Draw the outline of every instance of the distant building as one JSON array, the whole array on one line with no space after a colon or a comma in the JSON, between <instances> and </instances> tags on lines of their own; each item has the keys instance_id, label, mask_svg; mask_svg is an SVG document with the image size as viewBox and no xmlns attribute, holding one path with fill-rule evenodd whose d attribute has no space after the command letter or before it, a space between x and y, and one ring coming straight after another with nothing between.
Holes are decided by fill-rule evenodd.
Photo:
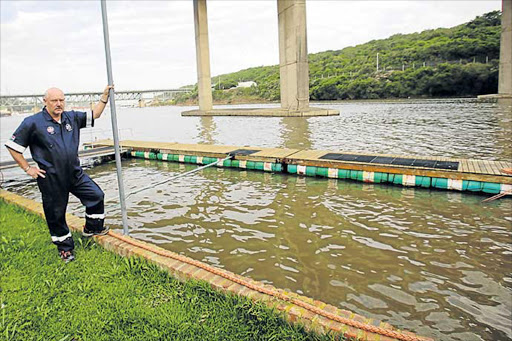
<instances>
[{"instance_id":1,"label":"distant building","mask_svg":"<svg viewBox=\"0 0 512 341\"><path fill-rule=\"evenodd\" d=\"M238 82L237 88L248 88L254 86L256 87L257 85L257 83L253 81L247 81L245 82Z\"/></svg>"}]
</instances>

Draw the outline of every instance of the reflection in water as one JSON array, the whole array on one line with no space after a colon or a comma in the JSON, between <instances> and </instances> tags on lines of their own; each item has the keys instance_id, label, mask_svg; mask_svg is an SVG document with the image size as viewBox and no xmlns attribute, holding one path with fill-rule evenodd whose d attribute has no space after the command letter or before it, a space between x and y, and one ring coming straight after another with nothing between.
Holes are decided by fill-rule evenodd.
<instances>
[{"instance_id":1,"label":"reflection in water","mask_svg":"<svg viewBox=\"0 0 512 341\"><path fill-rule=\"evenodd\" d=\"M281 119L281 129L282 143L278 146L282 148L297 149L311 149L311 133L309 129L309 125L308 118L298 117L285 117Z\"/></svg>"},{"instance_id":2,"label":"reflection in water","mask_svg":"<svg viewBox=\"0 0 512 341\"><path fill-rule=\"evenodd\" d=\"M512 144L511 140L512 124L512 99L499 99L495 105L497 106L495 122L499 128L495 130L498 135L494 140L497 148L501 148L501 154L504 160L512 160Z\"/></svg>"},{"instance_id":3,"label":"reflection in water","mask_svg":"<svg viewBox=\"0 0 512 341\"><path fill-rule=\"evenodd\" d=\"M512 99L510 98L500 98L502 99L498 99L497 102L498 105L501 109L501 111L506 112L507 112L510 114L512 114Z\"/></svg>"},{"instance_id":4,"label":"reflection in water","mask_svg":"<svg viewBox=\"0 0 512 341\"><path fill-rule=\"evenodd\" d=\"M209 168L185 178L133 195L127 202L129 222L133 236L220 267L348 309L436 339L445 340L503 340L512 337L512 206L510 198L482 205L482 196L464 193L369 184L331 179L311 178L218 168ZM120 113L120 126L132 124L134 139L223 144L364 151L384 153L459 156L502 160L511 156L510 117L509 107L494 103L481 103L470 100L449 100L445 101L420 101L328 104L342 112L340 117L316 118L179 118L179 108L151 108L141 109L161 124L157 126L133 125L141 120L139 110ZM196 167L192 165L133 159L123 162L126 193ZM88 172L110 198L116 195L115 163L93 167ZM35 182L4 182L9 189L30 198L40 200ZM109 208L107 223L119 230L122 225L119 207ZM83 216L84 208L73 197L69 208L72 213ZM24 179L22 170L11 173L10 178Z\"/></svg>"},{"instance_id":5,"label":"reflection in water","mask_svg":"<svg viewBox=\"0 0 512 341\"><path fill-rule=\"evenodd\" d=\"M205 117L200 117L200 123L198 126L198 143L211 144L215 144L216 142L215 138L216 132L215 133L216 127L216 125L213 117L209 117L203 116Z\"/></svg>"}]
</instances>

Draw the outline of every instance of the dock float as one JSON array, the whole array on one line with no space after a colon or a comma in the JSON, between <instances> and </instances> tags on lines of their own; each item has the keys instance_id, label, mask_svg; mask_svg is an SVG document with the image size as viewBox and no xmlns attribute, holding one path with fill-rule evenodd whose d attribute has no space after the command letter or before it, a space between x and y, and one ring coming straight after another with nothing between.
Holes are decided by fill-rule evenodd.
<instances>
[{"instance_id":1,"label":"dock float","mask_svg":"<svg viewBox=\"0 0 512 341\"><path fill-rule=\"evenodd\" d=\"M512 162L411 156L383 154L356 153L344 151L329 151L218 145L170 143L128 140L120 142L122 148L126 149L132 157L203 165L218 161L232 154L234 159L224 161L216 166L307 176L351 180L369 183L379 183L405 186L486 193L491 194L512 194L512 175L506 169L512 169ZM103 140L85 145L90 149L113 146L113 140Z\"/></svg>"},{"instance_id":2,"label":"dock float","mask_svg":"<svg viewBox=\"0 0 512 341\"><path fill-rule=\"evenodd\" d=\"M347 338L356 340L387 341L399 340L404 341L434 341L430 338L419 336L411 332L398 329L385 322L365 317L320 301L275 287L190 258L116 232L111 231L106 235L93 237L95 241L107 250L125 257L138 257L143 258L156 265L180 281L195 280L207 282L213 288L224 293L238 295L266 305L281 313L284 318L291 323L296 323L303 326L308 330L319 334L342 335ZM0 188L0 199L44 217L43 208L41 204ZM81 232L85 220L70 214L66 214L66 219L71 230Z\"/></svg>"}]
</instances>

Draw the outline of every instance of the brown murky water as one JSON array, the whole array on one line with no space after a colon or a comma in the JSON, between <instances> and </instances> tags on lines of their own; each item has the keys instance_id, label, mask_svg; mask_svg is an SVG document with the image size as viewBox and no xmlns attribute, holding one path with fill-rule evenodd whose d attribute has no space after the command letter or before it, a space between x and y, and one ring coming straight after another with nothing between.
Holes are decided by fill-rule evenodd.
<instances>
[{"instance_id":1,"label":"brown murky water","mask_svg":"<svg viewBox=\"0 0 512 341\"><path fill-rule=\"evenodd\" d=\"M367 184L331 179L300 177L230 169L210 168L188 177L132 196L129 200L129 219L132 236L246 276L301 293L362 314L386 321L398 327L443 340L504 340L512 337L512 198L485 204L480 203L485 197L474 194ZM474 100L417 100L397 102L356 102L319 104L341 110L341 116L324 118L181 118L177 107L135 109L118 109L122 138L148 140L357 151L504 160L512 158L512 108L510 104L480 103ZM123 162L126 193L196 167L192 165L133 159ZM115 166L111 163L87 170L111 198L116 193ZM22 182L22 172L4 172L6 188L39 200L35 183ZM82 133L84 141L108 136L109 119L102 118L95 129ZM119 207L110 206L108 222L115 228L121 225ZM2 118L2 141L12 134L3 126L17 126L19 118ZM69 211L83 215L83 208L73 199Z\"/></svg>"}]
</instances>

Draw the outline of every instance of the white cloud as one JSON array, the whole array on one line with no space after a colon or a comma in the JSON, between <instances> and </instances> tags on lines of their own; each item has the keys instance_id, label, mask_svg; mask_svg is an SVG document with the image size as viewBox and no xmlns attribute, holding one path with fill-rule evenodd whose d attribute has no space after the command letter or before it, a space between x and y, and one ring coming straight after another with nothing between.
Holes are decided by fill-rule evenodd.
<instances>
[{"instance_id":1,"label":"white cloud","mask_svg":"<svg viewBox=\"0 0 512 341\"><path fill-rule=\"evenodd\" d=\"M106 82L106 73L100 5L99 1L3 1L1 5L0 47L0 87L2 94L40 93L50 86L58 86L67 91L101 90ZM114 80L118 89L151 89L176 87L196 82L196 68L192 1L107 1ZM307 4L308 50L313 53L328 50L334 50L399 33L409 33L433 28L456 26L488 11L501 9L501 0L475 1L331 1L309 0ZM212 75L231 72L250 67L278 63L277 6L275 0L259 1L216 1L208 0L208 11L211 64Z\"/></svg>"}]
</instances>

